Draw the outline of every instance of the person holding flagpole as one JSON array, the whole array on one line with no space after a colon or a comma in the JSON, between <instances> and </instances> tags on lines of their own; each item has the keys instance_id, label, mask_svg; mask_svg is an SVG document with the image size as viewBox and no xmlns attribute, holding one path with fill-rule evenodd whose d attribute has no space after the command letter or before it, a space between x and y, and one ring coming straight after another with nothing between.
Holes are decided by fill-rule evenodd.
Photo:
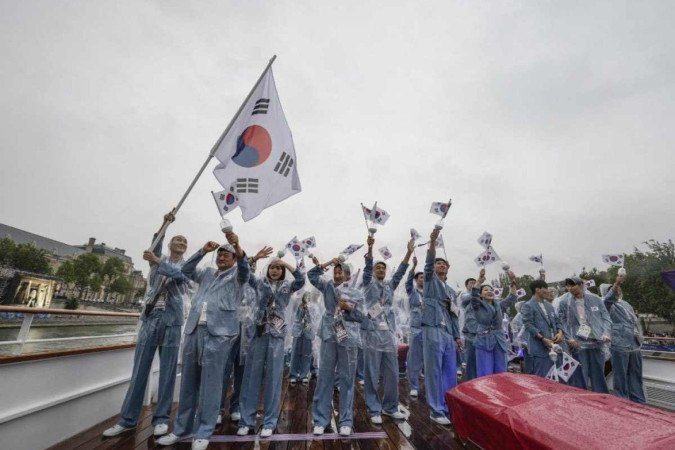
<instances>
[{"instance_id":1,"label":"person holding flagpole","mask_svg":"<svg viewBox=\"0 0 675 450\"><path fill-rule=\"evenodd\" d=\"M472 293L470 308L472 308L476 323L476 336L473 344L476 350L476 365L477 377L504 372L506 371L507 356L509 344L502 328L503 316L504 312L517 300L515 278L515 274L511 271L507 271L510 280L509 295L503 300L496 299L492 286L485 284L485 268L483 267L480 272Z\"/></svg>"},{"instance_id":2,"label":"person holding flagpole","mask_svg":"<svg viewBox=\"0 0 675 450\"><path fill-rule=\"evenodd\" d=\"M417 265L417 258L413 256L413 265L409 272L405 285L407 295L408 293L410 314L409 349L406 362L407 374L411 397L417 397L419 392L419 383L420 377L423 367L423 340L421 324L421 311L423 307L423 294L424 272L415 272Z\"/></svg>"},{"instance_id":3,"label":"person holding flagpole","mask_svg":"<svg viewBox=\"0 0 675 450\"><path fill-rule=\"evenodd\" d=\"M103 431L103 436L110 437L115 436L136 426L143 403L149 374L156 350L159 349L160 369L157 406L152 421L154 436L160 436L167 433L173 399L181 332L183 321L183 303L187 296L187 285L184 281L167 278L159 273L159 267L165 264L179 270L184 262L183 256L187 248L187 239L181 235L176 235L169 242L169 256L162 256L163 237L159 239L153 251L145 251L143 257L150 265L149 286L144 310L140 318L141 323L134 358L134 363L129 387L121 409L119 423ZM171 223L176 219L171 211L164 216L164 224Z\"/></svg>"},{"instance_id":4,"label":"person holding flagpole","mask_svg":"<svg viewBox=\"0 0 675 450\"><path fill-rule=\"evenodd\" d=\"M260 437L268 437L272 435L277 423L280 410L281 388L283 377L285 351L284 346L287 328L285 320L285 311L289 303L291 295L302 288L305 283L304 273L280 259L273 259L267 267L266 276L262 279L251 273L251 283L255 286L257 295L256 333L248 352L244 373L245 381L241 396L241 414L238 435L247 435L251 429L255 427L257 409L264 371L266 377L264 396L264 415ZM288 271L293 277L293 281L284 280Z\"/></svg>"},{"instance_id":5,"label":"person holding flagpole","mask_svg":"<svg viewBox=\"0 0 675 450\"><path fill-rule=\"evenodd\" d=\"M457 385L457 375L456 346L462 348L462 343L459 331L455 291L446 283L449 264L444 258L436 258L436 243L441 229L437 226L431 233L424 270L424 285L423 289L424 305L421 322L423 331L426 398L430 411L430 418L437 423L448 426L451 422L448 418L448 408L444 398L445 392Z\"/></svg>"},{"instance_id":6,"label":"person holding flagpole","mask_svg":"<svg viewBox=\"0 0 675 450\"><path fill-rule=\"evenodd\" d=\"M350 283L352 267L341 258L337 257L321 265L317 258L313 256L314 267L307 274L309 282L323 294L325 310L319 330L321 342L319 371L312 406L313 421L314 425L313 434L322 435L332 419L332 405L333 389L336 373L339 379L339 409L338 426L340 435L347 436L352 434L354 385L358 348L362 346L359 323L364 319L363 306L364 301L363 294ZM324 269L333 264L333 281L322 280Z\"/></svg>"},{"instance_id":7,"label":"person holding flagpole","mask_svg":"<svg viewBox=\"0 0 675 450\"><path fill-rule=\"evenodd\" d=\"M367 239L368 250L365 256L365 265L363 275L362 289L364 293L367 315L361 323L361 329L364 351L365 385L365 399L368 415L374 424L382 424L382 414L397 419L404 419L405 415L399 411L397 346L395 315L393 309L393 295L404 275L415 244L412 239L408 242L406 254L390 281L384 281L387 265L381 260L373 265L373 245L375 241L373 236L369 235ZM381 400L377 391L382 375L384 396Z\"/></svg>"},{"instance_id":8,"label":"person holding flagpole","mask_svg":"<svg viewBox=\"0 0 675 450\"><path fill-rule=\"evenodd\" d=\"M160 273L172 279L190 279L200 284L185 324L185 340L183 346L182 374L179 403L173 432L157 440L158 445L174 445L181 437L193 436L192 450L206 450L217 421L222 395L224 367L239 333L238 307L241 301L240 291L243 285L248 282L250 271L248 260L240 245L238 235L228 230L225 234L228 243L221 245L212 241L206 243L199 251L189 258L180 270L172 267L161 267ZM198 265L206 254L217 249L216 268L197 269Z\"/></svg>"}]
</instances>

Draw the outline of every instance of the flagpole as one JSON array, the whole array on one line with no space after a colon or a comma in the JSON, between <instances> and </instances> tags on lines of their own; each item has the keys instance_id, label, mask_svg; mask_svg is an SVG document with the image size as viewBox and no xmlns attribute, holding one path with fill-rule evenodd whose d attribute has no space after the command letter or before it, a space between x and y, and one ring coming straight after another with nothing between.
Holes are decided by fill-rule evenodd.
<instances>
[{"instance_id":1,"label":"flagpole","mask_svg":"<svg viewBox=\"0 0 675 450\"><path fill-rule=\"evenodd\" d=\"M362 208L362 212L366 226L369 235L370 237L370 228L368 224L365 212L365 208L362 202L361 204Z\"/></svg>"},{"instance_id":2,"label":"flagpole","mask_svg":"<svg viewBox=\"0 0 675 450\"><path fill-rule=\"evenodd\" d=\"M225 130L218 139L212 148L207 158L185 192L175 208L173 210L175 216L184 202L194 186L215 154L218 148L249 100L276 58L276 55L273 55L262 73L230 122L227 126ZM163 238L170 223L164 223L158 232L150 247L150 251L155 248L159 240Z\"/></svg>"}]
</instances>

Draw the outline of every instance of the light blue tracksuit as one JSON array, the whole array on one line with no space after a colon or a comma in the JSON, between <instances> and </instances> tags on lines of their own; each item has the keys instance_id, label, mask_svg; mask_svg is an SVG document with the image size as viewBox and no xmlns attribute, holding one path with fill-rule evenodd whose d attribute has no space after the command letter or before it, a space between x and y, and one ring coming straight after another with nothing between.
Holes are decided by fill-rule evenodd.
<instances>
[{"instance_id":1,"label":"light blue tracksuit","mask_svg":"<svg viewBox=\"0 0 675 450\"><path fill-rule=\"evenodd\" d=\"M236 265L224 271L220 271L213 268L197 269L197 265L206 254L200 249L184 265L181 270L166 270L165 275L174 278L189 278L199 283L199 288L192 303L185 327L185 340L183 345L182 374L179 403L173 433L180 437L191 435L196 439L210 439L216 424L222 397L224 367L239 333L238 305L241 301L240 290L248 280L250 272L248 261L245 256L237 260ZM206 323L199 323L203 304L206 305Z\"/></svg>"},{"instance_id":2,"label":"light blue tracksuit","mask_svg":"<svg viewBox=\"0 0 675 450\"><path fill-rule=\"evenodd\" d=\"M280 412L281 389L284 367L284 345L287 328L286 323L279 329L273 327L270 321L274 315L284 319L286 307L289 303L291 295L303 287L305 283L304 274L298 269L293 274L294 279L292 283L288 281L271 282L266 278L260 278L251 274L251 282L256 287L258 312L256 322L258 332L254 338L249 349L245 366L244 375L245 382L242 387L241 400L241 419L239 425L251 428L255 427L257 409L263 377L265 371L264 409L263 428L275 430Z\"/></svg>"},{"instance_id":3,"label":"light blue tracksuit","mask_svg":"<svg viewBox=\"0 0 675 450\"><path fill-rule=\"evenodd\" d=\"M225 364L223 379L222 397L220 409L220 415L225 416L225 396L230 384L230 379L232 379L233 392L230 398L229 409L229 414L231 415L236 412L240 412L240 395L244 372L244 365L241 358L242 335L241 324L240 327L240 332L234 340L232 349Z\"/></svg>"},{"instance_id":4,"label":"light blue tracksuit","mask_svg":"<svg viewBox=\"0 0 675 450\"><path fill-rule=\"evenodd\" d=\"M460 339L458 320L458 315L454 312L450 312L449 309L457 310L455 291L436 275L434 271L435 249L429 249L424 268L424 287L423 291L424 305L421 322L423 331L425 384L427 401L432 416L437 417L447 416L448 408L444 398L446 391L456 386L457 382L457 368L455 339Z\"/></svg>"},{"instance_id":5,"label":"light blue tracksuit","mask_svg":"<svg viewBox=\"0 0 675 450\"><path fill-rule=\"evenodd\" d=\"M610 348L613 372L613 384L615 393L621 397L642 404L646 403L642 375L642 357L640 349L642 342L642 336L640 332L639 321L631 305L627 302L616 298L615 291L611 287L604 298L604 303L609 313L612 322L611 329L611 344Z\"/></svg>"},{"instance_id":6,"label":"light blue tracksuit","mask_svg":"<svg viewBox=\"0 0 675 450\"><path fill-rule=\"evenodd\" d=\"M300 301L293 320L292 333L293 338L290 369L289 374L289 379L300 379L309 378L312 361L313 342L316 336L316 332L313 327L312 315L313 309L316 305L309 303L303 306L302 301Z\"/></svg>"},{"instance_id":7,"label":"light blue tracksuit","mask_svg":"<svg viewBox=\"0 0 675 450\"><path fill-rule=\"evenodd\" d=\"M552 340L556 333L564 329L553 306L548 302L544 300L538 300L533 296L530 300L523 304L520 311L522 318L522 323L525 330L529 361L528 368L530 374L546 377L553 364L549 354L550 350L544 345L542 340L535 338L539 333L545 338ZM545 314L541 308L541 304L545 309Z\"/></svg>"},{"instance_id":8,"label":"light blue tracksuit","mask_svg":"<svg viewBox=\"0 0 675 450\"><path fill-rule=\"evenodd\" d=\"M362 288L365 298L365 308L367 315L361 323L361 331L364 351L365 385L365 400L369 417L380 416L382 409L387 413L393 414L398 411L399 396L398 391L398 342L396 336L396 324L393 306L393 295L408 267L408 263L401 263L391 279L387 281L380 281L373 278L373 258L366 255L363 275ZM370 309L378 304L384 310L375 317L371 317ZM377 389L382 375L384 396L381 400Z\"/></svg>"},{"instance_id":9,"label":"light blue tracksuit","mask_svg":"<svg viewBox=\"0 0 675 450\"><path fill-rule=\"evenodd\" d=\"M141 325L135 351L133 369L129 387L122 406L118 424L126 428L136 426L142 406L149 375L156 350L159 349L160 365L160 374L158 388L158 402L152 421L152 426L169 422L173 400L180 341L180 332L183 321L183 300L187 295L187 284L181 279L177 280L169 279L159 274L157 265L151 265L149 276L149 287L146 299L151 300L159 293L166 292L164 309L155 308L148 317L144 311L140 319ZM161 258L160 265L170 265L179 270L184 261L173 263L161 254L163 237L157 244L154 250L155 255Z\"/></svg>"},{"instance_id":10,"label":"light blue tracksuit","mask_svg":"<svg viewBox=\"0 0 675 450\"><path fill-rule=\"evenodd\" d=\"M494 299L491 304L480 299L480 287L472 288L472 294L470 306L476 321L476 336L473 344L476 350L476 363L477 377L506 372L507 356L509 344L502 327L503 313L518 298L512 293L503 300Z\"/></svg>"},{"instance_id":11,"label":"light blue tracksuit","mask_svg":"<svg viewBox=\"0 0 675 450\"><path fill-rule=\"evenodd\" d=\"M589 379L592 391L600 393L609 393L604 374L605 359L603 349L602 336L611 337L611 320L603 301L597 296L588 292L583 292L586 319L591 329L591 333L588 340L577 335L581 324L577 309L577 301L573 295L567 296L560 301L558 312L567 340L576 340L579 346L575 349L570 348L571 356L581 363L582 373L577 369L573 375L568 381L569 385L585 389Z\"/></svg>"},{"instance_id":12,"label":"light blue tracksuit","mask_svg":"<svg viewBox=\"0 0 675 450\"><path fill-rule=\"evenodd\" d=\"M424 363L423 354L423 340L421 324L421 310L423 306L422 298L423 290L417 288L414 284L414 270L410 270L405 284L406 292L409 297L410 319L410 333L409 346L406 363L407 367L407 376L410 389L419 390L419 382Z\"/></svg>"},{"instance_id":13,"label":"light blue tracksuit","mask_svg":"<svg viewBox=\"0 0 675 450\"><path fill-rule=\"evenodd\" d=\"M307 274L310 283L318 289L323 295L325 310L319 330L319 335L321 339L320 364L318 377L313 400L313 420L314 426L327 427L330 423L332 411L331 403L336 372L339 378L339 410L338 427L353 425L353 405L354 385L358 348L362 346L359 323L364 319L363 307L364 299L361 291L351 286L351 280L336 287L333 281L326 281L322 279L323 269L319 266L315 266ZM347 297L354 305L352 311L336 312L340 297ZM334 328L336 322L342 323L349 337L338 343Z\"/></svg>"}]
</instances>

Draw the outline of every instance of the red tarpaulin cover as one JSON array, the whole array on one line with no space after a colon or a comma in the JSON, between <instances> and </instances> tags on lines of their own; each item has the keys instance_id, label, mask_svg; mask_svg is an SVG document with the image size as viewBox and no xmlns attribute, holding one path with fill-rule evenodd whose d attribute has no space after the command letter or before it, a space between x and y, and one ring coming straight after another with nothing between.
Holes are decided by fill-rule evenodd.
<instances>
[{"instance_id":1,"label":"red tarpaulin cover","mask_svg":"<svg viewBox=\"0 0 675 450\"><path fill-rule=\"evenodd\" d=\"M445 398L451 412L454 429L462 439L469 439L485 449L553 449L557 450L576 449L630 449L675 450L675 414L624 400L612 395L598 394L571 387L532 375L502 373L465 382L446 392Z\"/></svg>"}]
</instances>

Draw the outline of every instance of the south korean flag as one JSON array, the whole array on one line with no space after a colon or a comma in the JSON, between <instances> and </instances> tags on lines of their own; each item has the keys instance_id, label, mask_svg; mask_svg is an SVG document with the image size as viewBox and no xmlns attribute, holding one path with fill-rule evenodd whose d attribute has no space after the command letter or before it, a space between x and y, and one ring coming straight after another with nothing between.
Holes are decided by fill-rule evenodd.
<instances>
[{"instance_id":1,"label":"south korean flag","mask_svg":"<svg viewBox=\"0 0 675 450\"><path fill-rule=\"evenodd\" d=\"M286 244L286 248L292 252L297 262L305 256L306 252L306 247L297 239L297 235Z\"/></svg>"},{"instance_id":2,"label":"south korean flag","mask_svg":"<svg viewBox=\"0 0 675 450\"><path fill-rule=\"evenodd\" d=\"M501 259L499 257L496 253L492 247L489 247L474 260L478 267L483 267L486 265L491 264Z\"/></svg>"},{"instance_id":3,"label":"south korean flag","mask_svg":"<svg viewBox=\"0 0 675 450\"><path fill-rule=\"evenodd\" d=\"M486 231L479 237L478 242L481 246L483 246L486 250L490 248L492 240L492 235Z\"/></svg>"},{"instance_id":4,"label":"south korean flag","mask_svg":"<svg viewBox=\"0 0 675 450\"><path fill-rule=\"evenodd\" d=\"M386 260L392 257L392 253L390 251L387 246L385 246L378 249L378 250L383 259Z\"/></svg>"}]
</instances>

